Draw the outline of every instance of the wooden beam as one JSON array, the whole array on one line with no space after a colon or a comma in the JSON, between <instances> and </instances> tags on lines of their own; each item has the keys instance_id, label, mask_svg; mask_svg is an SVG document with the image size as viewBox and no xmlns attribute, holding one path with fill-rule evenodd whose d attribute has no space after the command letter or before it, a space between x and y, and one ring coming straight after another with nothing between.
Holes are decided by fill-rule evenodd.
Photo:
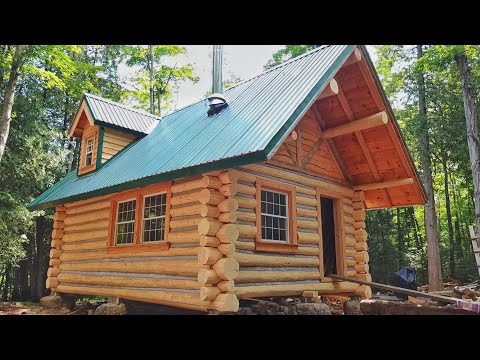
<instances>
[{"instance_id":1,"label":"wooden beam","mask_svg":"<svg viewBox=\"0 0 480 360\"><path fill-rule=\"evenodd\" d=\"M300 128L298 127L296 131L298 136L296 142L296 162L298 166L301 166L302 160L302 133Z\"/></svg>"},{"instance_id":2,"label":"wooden beam","mask_svg":"<svg viewBox=\"0 0 480 360\"><path fill-rule=\"evenodd\" d=\"M290 157L294 165L296 163L296 159L294 155L289 147L289 145L285 143L283 145Z\"/></svg>"},{"instance_id":3,"label":"wooden beam","mask_svg":"<svg viewBox=\"0 0 480 360\"><path fill-rule=\"evenodd\" d=\"M283 143L292 142L296 141L298 136L297 132L294 129L284 141Z\"/></svg>"},{"instance_id":4,"label":"wooden beam","mask_svg":"<svg viewBox=\"0 0 480 360\"><path fill-rule=\"evenodd\" d=\"M354 131L355 135L357 139L368 164L375 179L375 181L379 182L382 180L379 173L375 163L366 143L362 133L359 131ZM338 99L347 116L350 121L354 121L355 119L354 114L346 97L340 85L339 87ZM392 206L391 200L388 194L384 188L381 191L384 198L387 202L387 206L390 207Z\"/></svg>"},{"instance_id":5,"label":"wooden beam","mask_svg":"<svg viewBox=\"0 0 480 360\"><path fill-rule=\"evenodd\" d=\"M422 292L414 290L402 288L394 286L378 283L359 280L353 278L336 275L329 275L330 278L368 286L375 288L402 293L412 296L418 296L430 298L439 302L456 304L457 300L456 298L447 297L435 294Z\"/></svg>"},{"instance_id":6,"label":"wooden beam","mask_svg":"<svg viewBox=\"0 0 480 360\"><path fill-rule=\"evenodd\" d=\"M412 178L407 178L405 179L379 182L375 183L356 185L354 186L354 190L363 190L363 191L367 190L371 190L384 189L390 187L400 186L412 184L414 183L414 179Z\"/></svg>"},{"instance_id":7,"label":"wooden beam","mask_svg":"<svg viewBox=\"0 0 480 360\"><path fill-rule=\"evenodd\" d=\"M317 99L321 99L332 96L338 94L338 85L335 79L332 79L326 87L318 97Z\"/></svg>"},{"instance_id":8,"label":"wooden beam","mask_svg":"<svg viewBox=\"0 0 480 360\"><path fill-rule=\"evenodd\" d=\"M359 62L362 58L361 51L357 48L356 47L350 56L349 56L342 66L343 67L348 66L355 63Z\"/></svg>"},{"instance_id":9,"label":"wooden beam","mask_svg":"<svg viewBox=\"0 0 480 360\"><path fill-rule=\"evenodd\" d=\"M324 136L327 138L331 138L342 135L355 132L366 129L382 125L385 125L388 121L388 117L385 111L380 112L358 120L354 120L348 123L324 130Z\"/></svg>"},{"instance_id":10,"label":"wooden beam","mask_svg":"<svg viewBox=\"0 0 480 360\"><path fill-rule=\"evenodd\" d=\"M352 179L344 162L335 146L335 145L331 139L326 139L328 151L331 157L335 159L334 162L337 168L337 172L338 170L350 184ZM316 121L315 121L321 134L324 134L322 129L326 127L326 124L322 117L320 112L317 107L316 101L311 108L313 114Z\"/></svg>"},{"instance_id":11,"label":"wooden beam","mask_svg":"<svg viewBox=\"0 0 480 360\"><path fill-rule=\"evenodd\" d=\"M301 165L301 167L305 167L309 162L318 150L325 140L325 139L324 135L317 140L317 141L309 152L304 159Z\"/></svg>"}]
</instances>

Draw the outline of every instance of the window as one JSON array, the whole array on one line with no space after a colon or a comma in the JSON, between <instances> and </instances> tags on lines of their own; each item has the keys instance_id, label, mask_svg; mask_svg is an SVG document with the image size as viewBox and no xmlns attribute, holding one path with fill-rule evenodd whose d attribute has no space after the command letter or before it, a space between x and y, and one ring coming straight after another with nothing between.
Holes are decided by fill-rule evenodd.
<instances>
[{"instance_id":1,"label":"window","mask_svg":"<svg viewBox=\"0 0 480 360\"><path fill-rule=\"evenodd\" d=\"M90 166L92 163L93 157L94 139L92 138L88 139L87 139L86 143L85 162L85 166Z\"/></svg>"},{"instance_id":2,"label":"window","mask_svg":"<svg viewBox=\"0 0 480 360\"><path fill-rule=\"evenodd\" d=\"M255 249L259 251L265 251L285 253L290 253L298 251L296 227L296 191L294 186L274 181L269 179L257 178L256 185L256 198L257 202L256 215L257 236L256 239Z\"/></svg>"},{"instance_id":3,"label":"window","mask_svg":"<svg viewBox=\"0 0 480 360\"><path fill-rule=\"evenodd\" d=\"M166 197L166 193L149 196L144 197L143 224L143 233L142 242L147 243L156 242L164 240L165 230Z\"/></svg>"},{"instance_id":4,"label":"window","mask_svg":"<svg viewBox=\"0 0 480 360\"><path fill-rule=\"evenodd\" d=\"M161 250L167 250L169 247L168 241L170 190L170 182L149 186L144 188L132 190L118 194L112 197L111 206L111 219L108 251L111 252Z\"/></svg>"}]
</instances>

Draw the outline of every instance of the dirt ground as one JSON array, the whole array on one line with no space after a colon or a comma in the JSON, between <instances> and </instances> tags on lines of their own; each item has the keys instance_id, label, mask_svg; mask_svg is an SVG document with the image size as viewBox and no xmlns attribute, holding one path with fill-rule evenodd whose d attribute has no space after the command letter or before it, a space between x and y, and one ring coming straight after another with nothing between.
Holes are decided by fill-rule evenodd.
<instances>
[{"instance_id":1,"label":"dirt ground","mask_svg":"<svg viewBox=\"0 0 480 360\"><path fill-rule=\"evenodd\" d=\"M38 303L31 303L9 302L0 302L0 315L87 315L89 310L82 308L77 308L72 311L65 308L59 310L53 309L45 309Z\"/></svg>"}]
</instances>

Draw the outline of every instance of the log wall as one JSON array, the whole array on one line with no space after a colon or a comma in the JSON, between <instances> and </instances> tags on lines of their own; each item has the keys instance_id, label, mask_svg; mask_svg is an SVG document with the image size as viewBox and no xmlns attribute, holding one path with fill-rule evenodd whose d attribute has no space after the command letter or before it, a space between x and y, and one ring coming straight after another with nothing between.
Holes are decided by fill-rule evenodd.
<instances>
[{"instance_id":1,"label":"log wall","mask_svg":"<svg viewBox=\"0 0 480 360\"><path fill-rule=\"evenodd\" d=\"M105 127L104 133L102 153L102 164L104 163L129 144L136 139L136 136L131 134L110 129Z\"/></svg>"}]
</instances>

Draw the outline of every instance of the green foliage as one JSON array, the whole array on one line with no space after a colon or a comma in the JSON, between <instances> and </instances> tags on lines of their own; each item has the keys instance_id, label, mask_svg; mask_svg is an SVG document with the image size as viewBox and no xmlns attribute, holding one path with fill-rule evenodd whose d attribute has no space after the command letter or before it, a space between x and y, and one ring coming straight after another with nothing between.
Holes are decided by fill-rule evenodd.
<instances>
[{"instance_id":1,"label":"green foliage","mask_svg":"<svg viewBox=\"0 0 480 360\"><path fill-rule=\"evenodd\" d=\"M272 55L272 59L268 61L264 68L266 70L270 68L274 67L284 62L301 55L311 50L320 46L321 45L285 45L284 48L277 51Z\"/></svg>"}]
</instances>

